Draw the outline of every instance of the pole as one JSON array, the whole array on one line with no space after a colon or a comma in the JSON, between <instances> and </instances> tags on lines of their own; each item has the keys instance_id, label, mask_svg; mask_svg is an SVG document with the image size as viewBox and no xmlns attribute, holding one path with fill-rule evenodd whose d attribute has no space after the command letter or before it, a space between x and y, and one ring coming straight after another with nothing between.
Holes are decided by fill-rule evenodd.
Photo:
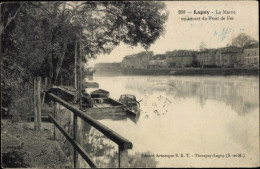
<instances>
[{"instance_id":1,"label":"pole","mask_svg":"<svg viewBox=\"0 0 260 169\"><path fill-rule=\"evenodd\" d=\"M75 42L75 64L74 69L75 79L74 86L76 90L77 88L77 39Z\"/></svg>"},{"instance_id":2,"label":"pole","mask_svg":"<svg viewBox=\"0 0 260 169\"><path fill-rule=\"evenodd\" d=\"M77 120L78 119L76 114L74 112L73 114L73 124L74 122L73 128L74 132L73 130L73 137L75 142L77 142L77 137L76 134L77 136L77 131L78 127ZM77 168L77 162L78 156L77 151L74 146L74 154L73 158L74 162L74 168Z\"/></svg>"},{"instance_id":3,"label":"pole","mask_svg":"<svg viewBox=\"0 0 260 169\"><path fill-rule=\"evenodd\" d=\"M37 85L36 86L36 90L37 90L36 94L36 98L37 112L37 124L38 122L37 126L37 130L40 130L41 126L41 77L37 77L36 80Z\"/></svg>"},{"instance_id":4,"label":"pole","mask_svg":"<svg viewBox=\"0 0 260 169\"><path fill-rule=\"evenodd\" d=\"M43 93L42 104L43 106L44 103L46 92L44 91Z\"/></svg>"},{"instance_id":5,"label":"pole","mask_svg":"<svg viewBox=\"0 0 260 169\"><path fill-rule=\"evenodd\" d=\"M61 78L61 86L63 86L63 81L62 74L62 70L60 74Z\"/></svg>"},{"instance_id":6,"label":"pole","mask_svg":"<svg viewBox=\"0 0 260 169\"><path fill-rule=\"evenodd\" d=\"M36 79L34 79L34 84L33 82L34 86L34 88L33 92L34 90L33 94L34 96L33 101L34 105L33 103L34 107L34 130L37 130L38 129L38 125L37 120L38 119L37 116L37 108L36 99L37 97L36 92L37 94L36 85Z\"/></svg>"},{"instance_id":7,"label":"pole","mask_svg":"<svg viewBox=\"0 0 260 169\"><path fill-rule=\"evenodd\" d=\"M48 86L48 78L46 76L44 79L45 87L46 90Z\"/></svg>"},{"instance_id":8,"label":"pole","mask_svg":"<svg viewBox=\"0 0 260 169\"><path fill-rule=\"evenodd\" d=\"M123 147L118 146L119 148L119 157L118 155L119 159L119 168L127 168L128 166L128 150L123 148Z\"/></svg>"},{"instance_id":9,"label":"pole","mask_svg":"<svg viewBox=\"0 0 260 169\"><path fill-rule=\"evenodd\" d=\"M81 45L81 41L79 41L80 55L79 53L80 59L79 63L80 65L80 70L79 85L79 93L80 105L80 109L82 109L82 93L81 95L82 91L82 56Z\"/></svg>"},{"instance_id":10,"label":"pole","mask_svg":"<svg viewBox=\"0 0 260 169\"><path fill-rule=\"evenodd\" d=\"M57 103L55 100L54 105L54 119L57 120L57 112L58 110ZM54 123L54 140L56 140L56 130L55 132L56 128Z\"/></svg>"}]
</instances>

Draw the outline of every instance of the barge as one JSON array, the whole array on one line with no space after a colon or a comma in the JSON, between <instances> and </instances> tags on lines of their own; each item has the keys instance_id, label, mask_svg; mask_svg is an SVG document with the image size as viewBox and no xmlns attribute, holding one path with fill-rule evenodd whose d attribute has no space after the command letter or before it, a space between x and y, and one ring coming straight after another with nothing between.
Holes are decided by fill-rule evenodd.
<instances>
[{"instance_id":1,"label":"barge","mask_svg":"<svg viewBox=\"0 0 260 169\"><path fill-rule=\"evenodd\" d=\"M91 108L82 108L82 112L83 111L87 113L124 113L125 111L125 106L119 102L116 101L108 97L104 97L106 98L91 98L93 101L93 107Z\"/></svg>"},{"instance_id":2,"label":"barge","mask_svg":"<svg viewBox=\"0 0 260 169\"><path fill-rule=\"evenodd\" d=\"M115 100L109 97L109 92L102 89L99 89L92 92L91 92L90 96L93 103L93 107L89 108L84 108L80 109L87 114L100 113L107 113L111 114L118 113L131 115L136 115L136 112L130 109L129 109L128 105L125 104L121 102ZM56 95L66 101L77 107L79 107L78 100L76 99L78 94L77 90L75 88L68 86L54 86L46 93L52 93ZM82 105L85 107L83 101Z\"/></svg>"}]
</instances>

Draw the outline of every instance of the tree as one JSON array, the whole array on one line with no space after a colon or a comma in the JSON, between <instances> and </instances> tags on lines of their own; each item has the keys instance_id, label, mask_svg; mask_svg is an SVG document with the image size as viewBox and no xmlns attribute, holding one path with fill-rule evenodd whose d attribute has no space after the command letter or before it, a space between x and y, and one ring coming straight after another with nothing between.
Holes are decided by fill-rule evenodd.
<instances>
[{"instance_id":1,"label":"tree","mask_svg":"<svg viewBox=\"0 0 260 169\"><path fill-rule=\"evenodd\" d=\"M7 29L7 28L10 24L16 17L23 5L23 3L4 3L2 4L1 5L1 14L0 31L0 35L2 35L3 31Z\"/></svg>"},{"instance_id":2,"label":"tree","mask_svg":"<svg viewBox=\"0 0 260 169\"><path fill-rule=\"evenodd\" d=\"M30 28L36 27L37 31L31 34L34 41L39 41L39 43L44 44L41 51L41 54L45 55L44 58L48 64L44 65L45 69L49 69L49 76L54 84L55 84L63 63L68 45L70 43L77 39L81 40L82 55L92 58L101 53L109 53L121 41L133 46L140 44L147 49L157 39L164 33L164 24L167 19L168 15L165 9L165 4L161 2L29 2L24 9L25 16L27 16L27 23L25 26L30 33ZM21 40L32 42L29 37L26 37ZM26 45L30 47L34 45ZM21 31L18 35L22 33Z\"/></svg>"},{"instance_id":3,"label":"tree","mask_svg":"<svg viewBox=\"0 0 260 169\"><path fill-rule=\"evenodd\" d=\"M164 25L168 17L168 13L166 10L166 5L162 2L151 1L123 2L93 2L83 1L81 2L37 2L7 3L1 4L1 38L2 44L1 48L2 62L2 69L1 73L2 79L1 84L3 92L11 97L8 91L18 90L24 86L24 83L32 85L32 79L37 76L48 77L51 79L51 83L56 84L60 71L65 72L69 75L73 76L73 62L75 41L81 41L79 49L85 63L90 58L94 58L100 53L109 53L121 42L134 46L140 44L147 49L165 32Z\"/></svg>"},{"instance_id":4,"label":"tree","mask_svg":"<svg viewBox=\"0 0 260 169\"><path fill-rule=\"evenodd\" d=\"M232 43L230 43L234 46L240 47L243 48L248 45L252 44L253 43L257 41L255 40L250 36L244 33L240 33L238 36L232 39Z\"/></svg>"},{"instance_id":5,"label":"tree","mask_svg":"<svg viewBox=\"0 0 260 169\"><path fill-rule=\"evenodd\" d=\"M207 46L204 42L203 40L200 44L200 48L199 46L200 50L201 51L205 51Z\"/></svg>"}]
</instances>

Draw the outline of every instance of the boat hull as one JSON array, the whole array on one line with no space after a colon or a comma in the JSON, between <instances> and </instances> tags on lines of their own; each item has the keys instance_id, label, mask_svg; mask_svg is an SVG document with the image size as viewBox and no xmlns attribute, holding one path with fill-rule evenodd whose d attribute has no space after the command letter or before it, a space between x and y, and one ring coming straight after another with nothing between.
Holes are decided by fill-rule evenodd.
<instances>
[{"instance_id":1,"label":"boat hull","mask_svg":"<svg viewBox=\"0 0 260 169\"><path fill-rule=\"evenodd\" d=\"M124 113L125 111L124 106L112 106L110 107L104 107L88 108L84 108L83 111L87 113Z\"/></svg>"},{"instance_id":2,"label":"boat hull","mask_svg":"<svg viewBox=\"0 0 260 169\"><path fill-rule=\"evenodd\" d=\"M110 98L92 98L93 102L93 108L83 108L83 111L89 113L125 113L125 106L122 104Z\"/></svg>"}]
</instances>

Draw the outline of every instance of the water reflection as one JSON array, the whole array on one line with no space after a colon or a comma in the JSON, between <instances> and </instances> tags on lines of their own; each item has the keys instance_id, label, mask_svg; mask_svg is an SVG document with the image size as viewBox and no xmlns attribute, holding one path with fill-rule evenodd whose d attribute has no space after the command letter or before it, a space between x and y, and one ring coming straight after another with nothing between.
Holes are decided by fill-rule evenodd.
<instances>
[{"instance_id":1,"label":"water reflection","mask_svg":"<svg viewBox=\"0 0 260 169\"><path fill-rule=\"evenodd\" d=\"M168 96L173 96L176 98L181 98L196 97L202 107L204 106L207 100L215 100L226 103L226 105L229 105L240 115L251 112L259 106L258 97L259 86L257 78L248 78L251 80L242 79L240 80L237 78L232 77L231 79L221 78L202 78L201 80L192 78L179 79L179 78L172 79L171 77L146 77L141 80L137 77L132 77L128 82L125 87L129 90L136 90L144 95L147 94L151 94L161 92L165 93Z\"/></svg>"},{"instance_id":2,"label":"water reflection","mask_svg":"<svg viewBox=\"0 0 260 169\"><path fill-rule=\"evenodd\" d=\"M116 145L113 143L101 133L86 123L81 120L81 121L80 125L83 127L78 130L78 134L82 136L80 138L81 142L80 143L83 147L90 155L94 160L99 167L116 167L117 161ZM84 167L86 166L80 165L80 167Z\"/></svg>"},{"instance_id":3,"label":"water reflection","mask_svg":"<svg viewBox=\"0 0 260 169\"><path fill-rule=\"evenodd\" d=\"M127 119L127 115L126 114L122 112L123 113L85 113L87 114L94 118L94 119L99 120L109 119L113 121L117 121L121 120L125 121Z\"/></svg>"},{"instance_id":4,"label":"water reflection","mask_svg":"<svg viewBox=\"0 0 260 169\"><path fill-rule=\"evenodd\" d=\"M108 138L95 129L91 127L86 123L81 121L81 125L83 126L82 130L79 130L79 134L83 135L80 139L84 141L80 143L83 147L90 155L95 161L98 166L99 167L103 168L103 167L107 168L108 167L117 168L118 166L118 147L115 143L111 142ZM157 162L156 162L154 158L146 158L146 160L141 159L141 157L139 153L134 153L136 154L130 154L129 157L129 167L156 167ZM81 163L80 167L86 167L86 165L82 160ZM90 128L89 132L86 132L85 128Z\"/></svg>"},{"instance_id":5,"label":"water reflection","mask_svg":"<svg viewBox=\"0 0 260 169\"><path fill-rule=\"evenodd\" d=\"M99 83L101 88L109 91L112 98L117 99L120 95L125 93L134 94L138 100L144 99L141 103L140 112L137 116L131 116L123 114L92 114L91 116L129 140L133 142L133 150L129 150L129 163L130 167L217 167L243 167L257 166L259 162L259 89L258 78L254 77L176 77L168 76L162 77L129 76L125 77L100 77L93 79ZM118 147L98 131L84 122L80 121L78 136L80 143L100 167L117 167L118 163ZM244 158L221 159L215 158L208 159L191 157L195 154L226 154L228 153L233 154L238 153L245 154ZM191 158L168 158L156 157L157 154L162 155L182 154L186 153L190 154ZM63 114L62 118L73 123L71 113L67 117ZM80 167L88 167L81 158L80 163ZM72 149L68 148L67 154L71 156ZM146 158L141 155L146 153ZM68 126L67 130L71 132ZM67 125L64 121L63 125Z\"/></svg>"},{"instance_id":6,"label":"water reflection","mask_svg":"<svg viewBox=\"0 0 260 169\"><path fill-rule=\"evenodd\" d=\"M97 130L89 125L89 124L80 119L77 120L78 126L76 136L78 142L83 148L90 156L94 160L98 167L111 167L115 168L118 167L118 146ZM131 114L127 114L123 113L112 114L114 113L86 113L97 120L103 120L105 119L115 121L126 121L128 117L132 122L137 123L140 116L140 112L135 115ZM73 120L73 114L68 110L64 107L59 105L60 112L57 117L58 120L62 127L72 136L74 135L73 130L74 121ZM156 163L154 159L148 158L144 161L141 160L138 153L134 155L129 155L129 166L132 167L142 166L145 167L155 167ZM73 153L74 149L66 138L56 129L56 137L59 141L66 155L70 160L73 165ZM80 167L90 167L79 154L77 164Z\"/></svg>"},{"instance_id":7,"label":"water reflection","mask_svg":"<svg viewBox=\"0 0 260 169\"><path fill-rule=\"evenodd\" d=\"M141 111L140 110L135 113L137 114L123 112L119 113L108 113L110 112L102 113L85 113L88 115L92 117L97 120L103 120L108 119L114 121L127 121L127 119L131 120L133 123L137 123L139 119L141 113L140 113Z\"/></svg>"},{"instance_id":8,"label":"water reflection","mask_svg":"<svg viewBox=\"0 0 260 169\"><path fill-rule=\"evenodd\" d=\"M258 163L259 155L259 129L259 86L257 77L184 77L162 76L121 76L119 77L95 77L95 81L99 82L101 88L110 91L111 98L117 98L122 94L127 93L134 94L138 100L143 99L141 106L141 114L137 123L130 123L126 120L113 123L109 120L104 119L100 121L133 142L134 147L131 154L135 154L150 151L153 155L160 154L167 154L165 155L188 153L193 155L197 153L204 154L211 154L242 153L247 156L243 159L218 159L178 158L155 158L156 167L187 167L194 166L199 167L212 166L216 167L231 166L253 166ZM147 158L140 158L144 160Z\"/></svg>"},{"instance_id":9,"label":"water reflection","mask_svg":"<svg viewBox=\"0 0 260 169\"><path fill-rule=\"evenodd\" d=\"M108 139L101 133L79 118L77 119L78 126L76 135L77 141L90 156L95 162L99 167L116 167L117 161L116 145ZM57 117L58 121L65 130L72 136L74 135L73 130L74 121L73 120L73 115L70 111L60 105L59 107L61 110ZM73 155L74 149L64 136L56 129L56 137L59 141L67 157L68 157L73 165ZM125 115L113 115L109 116L106 114L92 114L93 117L97 119L123 120L128 117ZM78 160L77 165L80 167L89 167L89 165L84 161L80 155L78 155Z\"/></svg>"}]
</instances>

